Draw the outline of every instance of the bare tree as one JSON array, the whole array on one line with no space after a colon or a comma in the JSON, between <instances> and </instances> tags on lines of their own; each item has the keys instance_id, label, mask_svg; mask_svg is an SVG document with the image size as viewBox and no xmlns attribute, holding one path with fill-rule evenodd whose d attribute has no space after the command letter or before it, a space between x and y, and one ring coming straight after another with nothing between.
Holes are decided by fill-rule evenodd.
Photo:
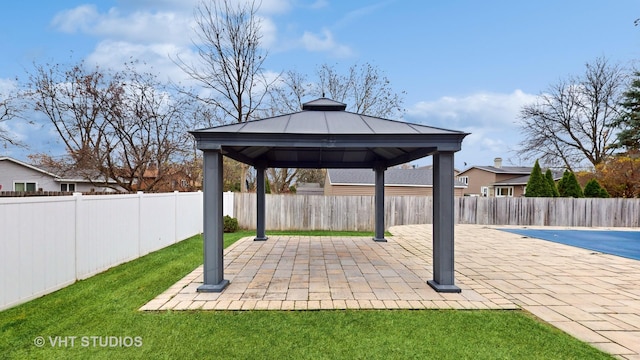
<instances>
[{"instance_id":1,"label":"bare tree","mask_svg":"<svg viewBox=\"0 0 640 360\"><path fill-rule=\"evenodd\" d=\"M149 191L155 190L163 182L181 167L175 163L184 164L189 154L188 145L191 140L187 135L185 119L192 108L192 98L172 92L166 86L158 81L157 76L149 73L140 73L130 67L125 71L117 74L113 91L107 92L109 97L104 100L104 115L109 131L113 134L111 142L105 142L104 153L96 157L100 160L102 170L126 189L143 188Z\"/></svg>"},{"instance_id":2,"label":"bare tree","mask_svg":"<svg viewBox=\"0 0 640 360\"><path fill-rule=\"evenodd\" d=\"M183 163L188 153L189 139L186 134L185 119L192 108L192 99L173 91L150 73L137 73L134 64L129 64L125 70L114 73L100 68L90 69L82 62L67 68L62 65L36 65L34 73L30 77L30 93L34 109L44 114L50 120L65 146L69 157L66 165L88 180L104 182L114 180L120 188L131 191L136 190L155 191L178 167L175 163Z\"/></svg>"},{"instance_id":3,"label":"bare tree","mask_svg":"<svg viewBox=\"0 0 640 360\"><path fill-rule=\"evenodd\" d=\"M538 158L547 165L563 167L570 170L585 165L585 161L594 166L600 164L613 150L611 146L614 136L607 125L619 116L621 92L626 80L625 72L618 65L610 65L605 58L598 58L592 63L587 63L585 73L579 77L571 77L566 80L562 80L550 87L547 92L540 95L535 103L522 107L520 115L520 125L524 139L520 145L519 155L526 159Z\"/></svg>"},{"instance_id":4,"label":"bare tree","mask_svg":"<svg viewBox=\"0 0 640 360\"><path fill-rule=\"evenodd\" d=\"M380 69L368 63L360 65L356 64L350 66L344 74L339 72L334 65L323 64L318 66L315 73L316 81L310 81L306 75L293 70L282 73L270 89L271 104L270 105L271 115L277 115L301 110L303 102L313 97L327 97L347 104L347 110L357 113L371 116L387 118L398 117L404 112L402 94L394 91L390 81Z\"/></svg>"},{"instance_id":5,"label":"bare tree","mask_svg":"<svg viewBox=\"0 0 640 360\"><path fill-rule=\"evenodd\" d=\"M301 110L306 98L313 96L318 96L315 91L315 85L309 81L306 75L294 70L290 70L282 73L271 88L269 93L270 97L270 104L267 109L270 112L266 115L273 116L297 112Z\"/></svg>"},{"instance_id":6,"label":"bare tree","mask_svg":"<svg viewBox=\"0 0 640 360\"><path fill-rule=\"evenodd\" d=\"M381 70L369 63L364 64L355 64L349 67L346 74L342 74L333 66L322 64L317 71L318 81L315 91L316 95L323 94L334 100L346 103L350 111L361 114L385 118L400 116L403 112L401 95L392 90L391 82Z\"/></svg>"},{"instance_id":7,"label":"bare tree","mask_svg":"<svg viewBox=\"0 0 640 360\"><path fill-rule=\"evenodd\" d=\"M16 139L15 139L7 128L3 126L3 123L7 121L18 117L20 113L21 107L17 104L18 98L15 93L11 93L4 95L0 93L0 143L4 143L4 145L10 144L16 146L25 146Z\"/></svg>"},{"instance_id":8,"label":"bare tree","mask_svg":"<svg viewBox=\"0 0 640 360\"><path fill-rule=\"evenodd\" d=\"M255 118L255 114L259 109L270 85L264 74L263 66L267 53L260 47L261 33L260 20L257 15L258 7L254 1L249 2L228 0L205 0L200 3L195 12L196 33L197 37L193 42L199 56L199 63L194 64L188 63L178 57L176 63L191 77L212 91L212 95L200 99L222 111L229 122L245 122ZM245 179L247 167L243 166L241 185L242 191L246 191Z\"/></svg>"},{"instance_id":9,"label":"bare tree","mask_svg":"<svg viewBox=\"0 0 640 360\"><path fill-rule=\"evenodd\" d=\"M96 164L92 149L98 148L107 134L103 131L106 124L101 113L102 102L104 97L103 92L111 87L101 70L87 71L83 62L67 68L61 64L49 65L35 65L35 70L30 76L30 94L33 101L34 110L41 112L49 119L63 142L74 164L80 168L95 168Z\"/></svg>"},{"instance_id":10,"label":"bare tree","mask_svg":"<svg viewBox=\"0 0 640 360\"><path fill-rule=\"evenodd\" d=\"M318 66L316 73L316 81L310 81L307 76L294 70L290 70L283 73L271 89L270 93L271 104L270 108L272 116L301 110L303 102L314 97L327 97L347 104L349 111L377 117L388 117L399 116L403 111L401 94L396 93L392 88L390 81L381 70L370 64L366 63L362 65L351 65L345 74L340 73L335 67L325 64ZM296 179L301 178L322 182L324 178L324 171L320 169L272 169L268 172L272 192L287 191Z\"/></svg>"}]
</instances>

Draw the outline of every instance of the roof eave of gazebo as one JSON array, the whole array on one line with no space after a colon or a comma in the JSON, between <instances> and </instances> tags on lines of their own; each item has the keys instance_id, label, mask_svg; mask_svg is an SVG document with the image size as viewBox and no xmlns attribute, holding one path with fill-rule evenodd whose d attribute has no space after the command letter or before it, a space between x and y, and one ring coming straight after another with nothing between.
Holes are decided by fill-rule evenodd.
<instances>
[{"instance_id":1,"label":"roof eave of gazebo","mask_svg":"<svg viewBox=\"0 0 640 360\"><path fill-rule=\"evenodd\" d=\"M337 167L370 168L380 164L390 167L409 162L440 152L456 152L460 150L462 141L467 134L458 132L441 134L288 134L259 133L193 132L199 150L217 150L229 157L241 162L254 166L259 164L269 167L328 168ZM376 155L359 158L356 154L365 152ZM308 158L310 153L317 153L316 157L307 161L299 159ZM343 154L323 158L322 154ZM288 159L278 156L279 151Z\"/></svg>"},{"instance_id":2,"label":"roof eave of gazebo","mask_svg":"<svg viewBox=\"0 0 640 360\"><path fill-rule=\"evenodd\" d=\"M375 170L375 241L385 241L384 236L384 172L389 167L419 159L430 155L434 155L434 199L433 203L434 279L427 282L438 291L449 292L460 292L459 288L454 285L453 219L454 153L461 150L461 143L468 133L372 117L345 111L346 105L329 99L321 98L305 104L301 112L243 123L226 125L191 132L197 143L197 148L204 151L204 237L205 243L204 260L204 283L198 291L221 291L229 283L224 278L222 243L222 155L226 156L255 167L257 172L257 231L256 240L266 240L265 229L265 169L270 167L293 168L371 168Z\"/></svg>"}]
</instances>

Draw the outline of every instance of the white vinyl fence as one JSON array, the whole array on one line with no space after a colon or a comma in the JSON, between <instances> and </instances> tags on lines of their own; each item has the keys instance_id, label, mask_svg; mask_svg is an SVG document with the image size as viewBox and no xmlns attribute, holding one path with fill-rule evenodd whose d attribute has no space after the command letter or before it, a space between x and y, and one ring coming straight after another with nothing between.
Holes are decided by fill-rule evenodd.
<instances>
[{"instance_id":1,"label":"white vinyl fence","mask_svg":"<svg viewBox=\"0 0 640 360\"><path fill-rule=\"evenodd\" d=\"M203 197L201 192L185 193L176 193L112 195L84 195L45 197L0 198L0 310L10 307L51 292L120 264L137 258L202 232L203 226ZM225 194L225 214L233 215L233 201Z\"/></svg>"}]
</instances>

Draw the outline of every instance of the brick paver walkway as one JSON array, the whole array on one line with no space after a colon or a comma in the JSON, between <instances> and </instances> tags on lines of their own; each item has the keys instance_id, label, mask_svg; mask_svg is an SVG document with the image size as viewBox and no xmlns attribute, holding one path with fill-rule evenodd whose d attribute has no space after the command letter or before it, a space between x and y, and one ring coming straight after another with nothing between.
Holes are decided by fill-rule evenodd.
<instances>
[{"instance_id":1,"label":"brick paver walkway","mask_svg":"<svg viewBox=\"0 0 640 360\"><path fill-rule=\"evenodd\" d=\"M202 282L202 267L198 268L156 298L143 306L140 310L162 310L215 309L238 310L265 309L301 310L314 309L375 309L398 308L414 309L437 308L470 309L524 309L568 333L620 358L640 360L640 262L504 232L492 227L473 225L456 225L456 284L463 289L461 294L443 294L435 292L426 283L431 277L431 225L410 225L391 228L389 242L381 243L360 237L323 237L275 236L264 242L255 242L250 238L241 239L225 251L225 278L232 282L222 293L199 293L195 290Z\"/></svg>"}]
</instances>

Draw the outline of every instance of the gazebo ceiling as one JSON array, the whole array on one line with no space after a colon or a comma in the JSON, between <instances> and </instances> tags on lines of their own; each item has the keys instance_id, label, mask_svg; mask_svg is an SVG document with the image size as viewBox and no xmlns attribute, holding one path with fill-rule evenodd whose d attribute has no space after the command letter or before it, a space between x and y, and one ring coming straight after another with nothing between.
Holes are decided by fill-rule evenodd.
<instances>
[{"instance_id":1,"label":"gazebo ceiling","mask_svg":"<svg viewBox=\"0 0 640 360\"><path fill-rule=\"evenodd\" d=\"M190 132L196 138L198 148L202 150L219 150L226 156L253 166L291 168L372 168L378 166L388 167L412 161L437 152L455 152L460 150L463 138L468 134L463 132L373 117L345 111L346 105L326 98L322 98L303 104L303 111L244 123L225 125Z\"/></svg>"}]
</instances>

